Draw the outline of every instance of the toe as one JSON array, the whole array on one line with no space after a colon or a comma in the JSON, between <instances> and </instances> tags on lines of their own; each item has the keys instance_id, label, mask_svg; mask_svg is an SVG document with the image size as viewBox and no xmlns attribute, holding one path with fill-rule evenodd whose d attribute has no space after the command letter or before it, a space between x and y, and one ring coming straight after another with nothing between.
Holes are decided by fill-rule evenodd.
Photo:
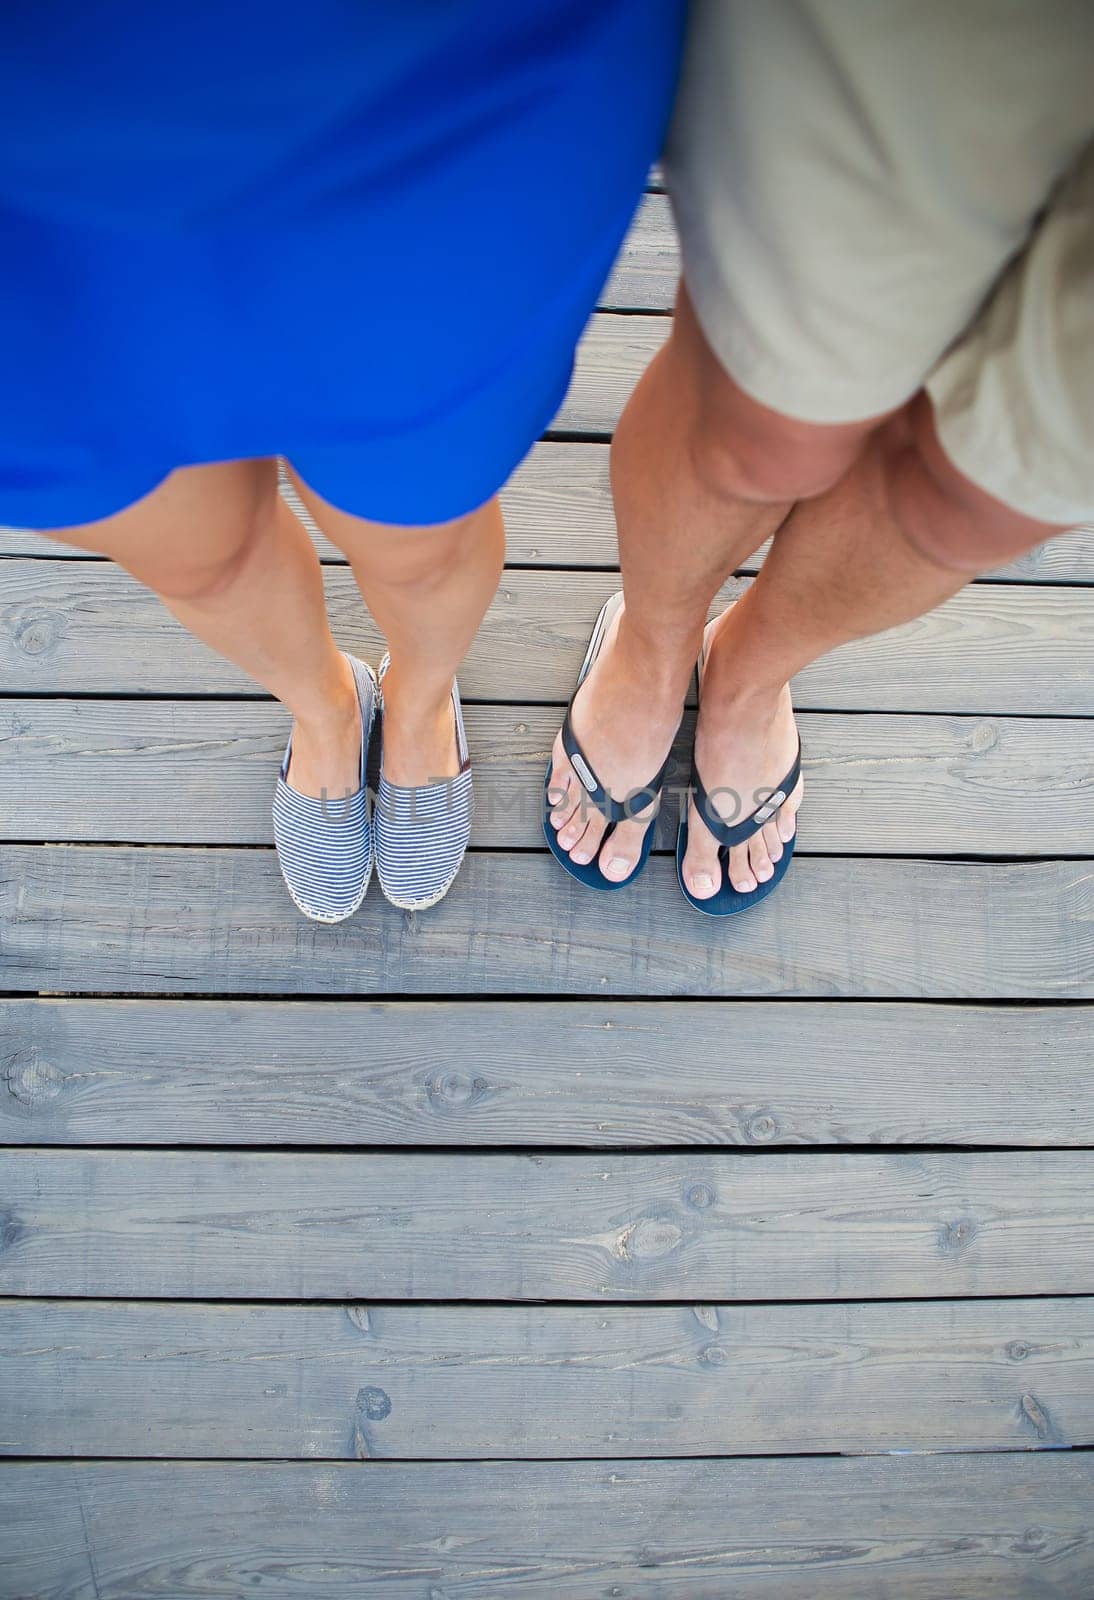
<instances>
[{"instance_id":1,"label":"toe","mask_svg":"<svg viewBox=\"0 0 1094 1600\"><path fill-rule=\"evenodd\" d=\"M558 842L563 851L570 851L578 842L582 838L591 819L587 810L579 805L568 818L564 825L559 827L557 831Z\"/></svg>"},{"instance_id":2,"label":"toe","mask_svg":"<svg viewBox=\"0 0 1094 1600\"><path fill-rule=\"evenodd\" d=\"M563 850L570 851L585 836L590 827L594 828L593 856L603 834L603 820L601 814L584 789L574 778L571 788L568 803L557 827L558 841Z\"/></svg>"},{"instance_id":3,"label":"toe","mask_svg":"<svg viewBox=\"0 0 1094 1600\"><path fill-rule=\"evenodd\" d=\"M748 840L749 863L754 876L760 883L768 881L773 875L774 869L768 851L763 828Z\"/></svg>"},{"instance_id":4,"label":"toe","mask_svg":"<svg viewBox=\"0 0 1094 1600\"><path fill-rule=\"evenodd\" d=\"M552 804L550 815L550 821L556 831L564 829L578 813L581 807L582 792L576 782L572 782L568 790L552 784L549 791L549 798Z\"/></svg>"},{"instance_id":5,"label":"toe","mask_svg":"<svg viewBox=\"0 0 1094 1600\"><path fill-rule=\"evenodd\" d=\"M584 792L562 748L560 739L556 739L552 755L552 767L547 787L547 798L551 807L550 818L552 825L559 830L570 820L578 806Z\"/></svg>"},{"instance_id":6,"label":"toe","mask_svg":"<svg viewBox=\"0 0 1094 1600\"><path fill-rule=\"evenodd\" d=\"M600 870L607 879L617 882L626 879L635 868L641 852L643 840L648 824L637 818L617 824L606 841L599 857Z\"/></svg>"},{"instance_id":7,"label":"toe","mask_svg":"<svg viewBox=\"0 0 1094 1600\"><path fill-rule=\"evenodd\" d=\"M783 845L778 833L777 820L773 819L765 824L762 831L768 854L772 863L777 863L783 855Z\"/></svg>"},{"instance_id":8,"label":"toe","mask_svg":"<svg viewBox=\"0 0 1094 1600\"><path fill-rule=\"evenodd\" d=\"M606 825L605 820L601 814L595 810L588 813L572 845L564 844L575 864L583 866L593 861L602 840ZM579 825L582 819L580 813L576 821ZM560 832L559 838L562 843L564 835ZM571 825L564 831L569 832Z\"/></svg>"},{"instance_id":9,"label":"toe","mask_svg":"<svg viewBox=\"0 0 1094 1600\"><path fill-rule=\"evenodd\" d=\"M691 894L697 899L711 898L718 890L721 882L721 870L718 844L699 817L692 801L689 807L688 832L688 846L682 866L684 881Z\"/></svg>"},{"instance_id":10,"label":"toe","mask_svg":"<svg viewBox=\"0 0 1094 1600\"><path fill-rule=\"evenodd\" d=\"M757 886L757 881L752 872L749 862L749 848L748 843L731 847L729 852L728 875L733 888L742 894L752 892Z\"/></svg>"},{"instance_id":11,"label":"toe","mask_svg":"<svg viewBox=\"0 0 1094 1600\"><path fill-rule=\"evenodd\" d=\"M800 778L798 783L786 801L781 807L776 820L779 836L784 844L789 842L794 836L796 829L796 814L802 802L803 794L803 783Z\"/></svg>"}]
</instances>

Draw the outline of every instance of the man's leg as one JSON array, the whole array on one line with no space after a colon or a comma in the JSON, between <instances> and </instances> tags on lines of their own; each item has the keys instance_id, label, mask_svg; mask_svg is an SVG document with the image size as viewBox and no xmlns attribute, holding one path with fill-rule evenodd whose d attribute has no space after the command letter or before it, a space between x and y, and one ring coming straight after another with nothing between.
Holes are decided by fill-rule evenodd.
<instances>
[{"instance_id":1,"label":"man's leg","mask_svg":"<svg viewBox=\"0 0 1094 1600\"><path fill-rule=\"evenodd\" d=\"M647 782L665 758L678 723L711 601L726 577L782 523L795 500L825 490L842 476L881 419L829 426L802 424L757 404L734 384L709 348L682 288L671 338L643 376L623 414L613 442L611 464L626 605L613 635L606 643L573 708L576 732L614 796L621 799ZM558 741L555 746L551 790L559 799L551 816L561 843L579 863L596 858L607 824L590 804ZM601 854L600 866L608 878L626 878L638 856L649 810L616 827ZM780 850L776 823L767 825L771 851ZM770 782L783 776L793 749ZM778 749L761 766L777 764Z\"/></svg>"},{"instance_id":2,"label":"man's leg","mask_svg":"<svg viewBox=\"0 0 1094 1600\"><path fill-rule=\"evenodd\" d=\"M928 398L922 394L870 438L850 471L827 493L799 503L777 535L766 564L748 593L724 615L713 638L696 741L696 760L708 786L725 786L744 797L744 811L752 810L792 758L789 679L810 662L851 640L909 621L957 592L974 574L993 568L1064 530L1018 514L963 477L939 448ZM718 845L693 816L684 881L702 899L718 887ZM771 858L765 834L729 853L729 881L744 892L771 876ZM781 839L790 838L790 827L781 827Z\"/></svg>"},{"instance_id":3,"label":"man's leg","mask_svg":"<svg viewBox=\"0 0 1094 1600\"><path fill-rule=\"evenodd\" d=\"M737 388L708 347L682 291L673 337L637 387L617 432L612 461L627 608L574 707L577 733L618 798L645 783L663 759L676 726L710 600L726 576L776 528L774 545L760 576L719 624L709 657L695 753L706 784L741 797L735 821L755 807L790 767L797 739L787 683L802 666L849 640L897 625L942 602L977 572L988 570L1061 530L1019 515L977 488L951 465L935 439L929 403L922 395L891 417L833 426L800 423L758 404ZM579 861L595 858L605 831L604 817L583 802L584 791L556 741L552 788L562 797L553 814L561 841ZM751 842L730 852L729 879L744 893L768 878L791 835L802 794L801 784ZM717 890L717 848L707 829L692 825L684 880L699 899ZM600 864L608 877L626 877L638 856L644 819L614 828Z\"/></svg>"},{"instance_id":4,"label":"man's leg","mask_svg":"<svg viewBox=\"0 0 1094 1600\"><path fill-rule=\"evenodd\" d=\"M742 796L746 815L789 767L794 747L788 683L809 662L846 642L911 620L955 593L976 573L993 568L1063 530L1016 513L973 484L945 457L936 437L930 403L923 392L871 437L853 467L825 494L798 504L778 533L761 573L739 603L727 610L714 635L704 680L702 712L696 738L696 760L708 788L722 786ZM693 893L703 899L718 887L718 844L696 818L693 808L684 876ZM729 852L728 876L736 888L746 892L771 875L772 852L767 828L752 841ZM787 820L779 829L780 841L789 838L792 826Z\"/></svg>"}]
</instances>

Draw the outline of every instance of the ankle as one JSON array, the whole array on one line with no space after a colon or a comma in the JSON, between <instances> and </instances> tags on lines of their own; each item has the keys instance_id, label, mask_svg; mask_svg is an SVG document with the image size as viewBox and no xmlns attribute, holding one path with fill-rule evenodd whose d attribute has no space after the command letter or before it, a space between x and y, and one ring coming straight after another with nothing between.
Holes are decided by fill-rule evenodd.
<instances>
[{"instance_id":1,"label":"ankle","mask_svg":"<svg viewBox=\"0 0 1094 1600\"><path fill-rule=\"evenodd\" d=\"M428 728L439 719L450 715L453 678L428 680L420 678L403 677L394 666L384 676L382 689L386 709L395 709L401 723L408 728Z\"/></svg>"},{"instance_id":2,"label":"ankle","mask_svg":"<svg viewBox=\"0 0 1094 1600\"><path fill-rule=\"evenodd\" d=\"M330 680L321 686L315 697L304 702L296 701L289 705L298 729L307 737L319 743L338 743L360 720L360 707L355 677L347 660L339 654L337 667L333 668Z\"/></svg>"},{"instance_id":3,"label":"ankle","mask_svg":"<svg viewBox=\"0 0 1094 1600\"><path fill-rule=\"evenodd\" d=\"M703 677L703 699L738 708L747 707L756 713L768 705L773 707L783 695L797 665L781 659L741 625L746 620L735 605L723 617L711 632Z\"/></svg>"},{"instance_id":4,"label":"ankle","mask_svg":"<svg viewBox=\"0 0 1094 1600\"><path fill-rule=\"evenodd\" d=\"M788 687L787 680L780 676L758 676L749 670L749 664L724 653L717 655L712 651L703 672L702 699L704 707L726 714L735 721L744 720L751 723L763 722L773 715Z\"/></svg>"},{"instance_id":5,"label":"ankle","mask_svg":"<svg viewBox=\"0 0 1094 1600\"><path fill-rule=\"evenodd\" d=\"M625 610L619 621L615 643L619 668L626 678L640 690L643 703L652 715L681 713L696 658L699 635L670 637L659 634L648 636L631 622Z\"/></svg>"}]
</instances>

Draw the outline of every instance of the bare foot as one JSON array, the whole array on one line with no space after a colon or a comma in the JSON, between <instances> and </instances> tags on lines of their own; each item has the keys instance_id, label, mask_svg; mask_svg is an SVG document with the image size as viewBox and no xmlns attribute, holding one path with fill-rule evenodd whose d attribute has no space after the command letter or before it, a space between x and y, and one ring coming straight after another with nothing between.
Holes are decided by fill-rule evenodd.
<instances>
[{"instance_id":1,"label":"bare foot","mask_svg":"<svg viewBox=\"0 0 1094 1600\"><path fill-rule=\"evenodd\" d=\"M730 824L742 822L767 799L792 766L799 743L788 685L763 691L747 683L748 662L735 651L732 606L710 627L695 745L696 766L716 810ZM786 844L793 838L804 786L801 778L780 808L749 841L729 849L727 874L736 891L747 894L772 877ZM699 815L693 802L689 802L688 847L682 870L686 886L697 899L710 898L725 882L718 845Z\"/></svg>"},{"instance_id":2,"label":"bare foot","mask_svg":"<svg viewBox=\"0 0 1094 1600\"><path fill-rule=\"evenodd\" d=\"M419 688L404 678L394 662L383 677L383 775L394 787L419 787L434 784L457 776L460 766L451 683L438 694L434 692L423 694Z\"/></svg>"},{"instance_id":3,"label":"bare foot","mask_svg":"<svg viewBox=\"0 0 1094 1600\"><path fill-rule=\"evenodd\" d=\"M360 762L362 733L360 704L353 669L345 656L339 652L340 676L336 691L328 697L322 718L295 718L290 764L286 780L296 792L315 798L342 799L356 792L360 786Z\"/></svg>"},{"instance_id":4,"label":"bare foot","mask_svg":"<svg viewBox=\"0 0 1094 1600\"><path fill-rule=\"evenodd\" d=\"M603 645L573 704L573 726L578 739L612 798L624 801L648 782L665 760L681 718L683 697L691 667L691 659L675 663L651 660L648 651L631 644L622 607L610 623ZM603 876L616 881L627 878L637 862L646 830L656 814L656 801L636 810L633 818L616 824L604 845L609 822L591 800L565 754L560 734L554 743L549 791L553 806L550 817L561 847L577 865L585 865L597 858Z\"/></svg>"}]
</instances>

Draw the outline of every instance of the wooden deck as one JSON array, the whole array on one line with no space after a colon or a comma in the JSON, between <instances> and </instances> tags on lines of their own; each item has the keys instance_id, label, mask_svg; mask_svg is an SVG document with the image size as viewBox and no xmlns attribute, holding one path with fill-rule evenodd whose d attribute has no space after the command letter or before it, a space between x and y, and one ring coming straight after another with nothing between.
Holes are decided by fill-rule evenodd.
<instances>
[{"instance_id":1,"label":"wooden deck","mask_svg":"<svg viewBox=\"0 0 1094 1600\"><path fill-rule=\"evenodd\" d=\"M777 897L727 928L692 914L674 887L671 802L650 871L626 897L596 897L569 883L540 848L541 768L598 605L617 584L605 444L635 377L667 331L677 258L664 195L652 193L605 293L562 414L506 493L511 565L462 677L481 796L472 856L448 901L421 917L394 912L374 890L351 924L327 930L294 915L273 861L268 803L287 718L237 672L188 637L122 571L20 532L0 533L0 1445L0 1589L5 1600L181 1600L181 1596L405 1600L1091 1600L1094 1584L1094 1030L1094 529L1080 530L972 587L928 618L816 664L796 684L809 775L799 860ZM338 553L318 536L339 640L376 658L378 639Z\"/></svg>"}]
</instances>

